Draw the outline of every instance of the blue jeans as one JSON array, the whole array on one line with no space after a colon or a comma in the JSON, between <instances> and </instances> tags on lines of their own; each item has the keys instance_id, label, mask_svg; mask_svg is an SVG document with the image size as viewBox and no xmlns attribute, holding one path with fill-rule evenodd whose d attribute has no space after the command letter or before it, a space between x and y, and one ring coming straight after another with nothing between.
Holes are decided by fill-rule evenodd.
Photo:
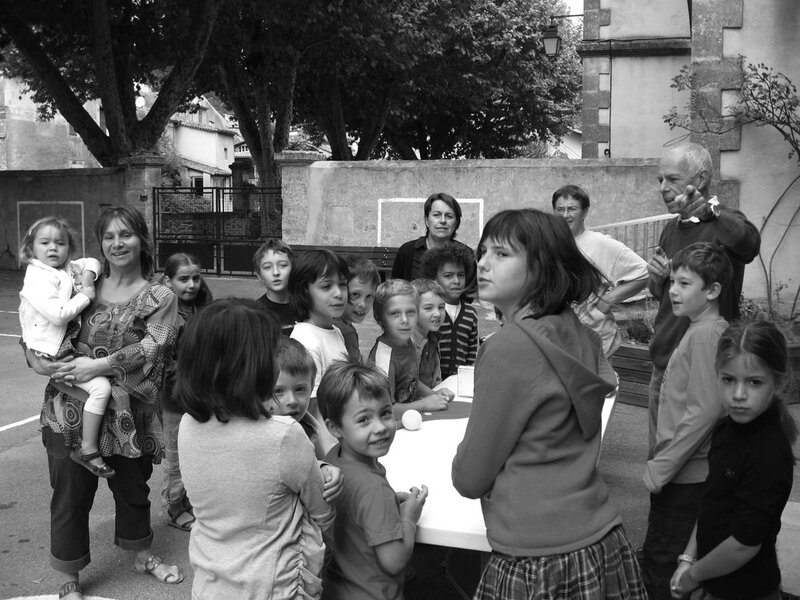
<instances>
[{"instance_id":1,"label":"blue jeans","mask_svg":"<svg viewBox=\"0 0 800 600\"><path fill-rule=\"evenodd\" d=\"M174 518L191 509L185 490L181 475L177 441L180 422L183 414L164 408L161 414L165 449L165 454L162 465L166 474L161 493L164 504L167 508L169 516Z\"/></svg>"},{"instance_id":2,"label":"blue jeans","mask_svg":"<svg viewBox=\"0 0 800 600\"><path fill-rule=\"evenodd\" d=\"M699 514L700 505L705 483L684 484L667 483L660 493L650 495L650 509L648 517L648 526L643 547L643 557L642 572L644 581L650 600L671 600L669 582L677 567L677 557L684 552Z\"/></svg>"},{"instance_id":3,"label":"blue jeans","mask_svg":"<svg viewBox=\"0 0 800 600\"><path fill-rule=\"evenodd\" d=\"M50 505L51 527L51 565L55 570L66 573L76 573L90 563L89 515L100 479L70 459L62 436L45 427L42 432L43 442L47 449L50 481L53 492ZM104 457L105 462L116 471L116 476L106 480L113 496L116 509L114 543L122 549L136 551L150 549L153 535L150 526L150 509L148 480L152 473L152 457L148 455L138 458L115 456Z\"/></svg>"}]
</instances>

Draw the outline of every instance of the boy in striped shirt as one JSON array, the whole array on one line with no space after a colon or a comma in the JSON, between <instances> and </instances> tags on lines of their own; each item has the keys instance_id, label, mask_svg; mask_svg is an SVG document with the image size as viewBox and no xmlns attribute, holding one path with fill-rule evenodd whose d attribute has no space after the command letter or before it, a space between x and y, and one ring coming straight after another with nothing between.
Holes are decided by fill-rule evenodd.
<instances>
[{"instance_id":1,"label":"boy in striped shirt","mask_svg":"<svg viewBox=\"0 0 800 600\"><path fill-rule=\"evenodd\" d=\"M439 344L441 359L441 374L443 379L457 372L459 365L474 365L478 344L478 315L474 307L464 301L466 273L473 260L468 248L452 243L448 243L438 248L428 250L423 257L423 271L425 276L436 281L445 291L445 318L440 330L441 336Z\"/></svg>"}]
</instances>

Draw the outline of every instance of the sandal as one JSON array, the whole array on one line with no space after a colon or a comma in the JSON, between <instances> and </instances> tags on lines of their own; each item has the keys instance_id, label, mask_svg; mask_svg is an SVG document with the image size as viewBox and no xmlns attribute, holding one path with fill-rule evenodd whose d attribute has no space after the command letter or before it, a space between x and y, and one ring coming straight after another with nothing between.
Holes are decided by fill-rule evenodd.
<instances>
[{"instance_id":1,"label":"sandal","mask_svg":"<svg viewBox=\"0 0 800 600\"><path fill-rule=\"evenodd\" d=\"M193 525L196 520L195 516L188 510L185 510L174 516L167 511L169 519L167 523L170 526L186 532L191 531ZM189 519L182 522L178 520L185 515Z\"/></svg>"},{"instance_id":2,"label":"sandal","mask_svg":"<svg viewBox=\"0 0 800 600\"><path fill-rule=\"evenodd\" d=\"M184 576L176 565L165 565L161 557L152 554L145 562L144 566L139 566L134 562L133 571L140 574L150 574L163 583L168 584L179 584L184 580ZM160 575L157 571L158 567L164 565Z\"/></svg>"},{"instance_id":3,"label":"sandal","mask_svg":"<svg viewBox=\"0 0 800 600\"><path fill-rule=\"evenodd\" d=\"M75 593L79 595L83 599L83 592L80 585L78 581L69 581L62 585L60 589L58 594L58 598L61 599L68 595Z\"/></svg>"},{"instance_id":4,"label":"sandal","mask_svg":"<svg viewBox=\"0 0 800 600\"><path fill-rule=\"evenodd\" d=\"M90 462L92 460L98 458L102 459L102 455L99 451L86 454L83 452L82 448L79 447L74 449L70 452L70 458L75 462L89 471L95 476L105 478L110 478L115 475L115 471L104 462L100 465L96 465Z\"/></svg>"}]
</instances>

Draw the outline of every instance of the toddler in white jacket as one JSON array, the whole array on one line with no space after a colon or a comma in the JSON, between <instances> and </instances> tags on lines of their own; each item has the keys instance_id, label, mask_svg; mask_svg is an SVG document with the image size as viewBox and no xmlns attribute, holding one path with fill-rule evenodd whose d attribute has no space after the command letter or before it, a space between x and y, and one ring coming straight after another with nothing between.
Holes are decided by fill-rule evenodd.
<instances>
[{"instance_id":1,"label":"toddler in white jacket","mask_svg":"<svg viewBox=\"0 0 800 600\"><path fill-rule=\"evenodd\" d=\"M19 311L23 340L26 347L47 358L60 359L75 352L68 340L65 348L68 326L95 298L94 282L101 268L99 260L87 258L71 261L70 256L75 249L75 242L66 221L53 217L46 217L35 222L26 233L20 251L21 261L27 264ZM98 444L99 432L111 391L109 380L105 377L96 377L86 382L73 382L73 385L87 392L89 398L85 401L82 418L82 446L71 450L69 457L98 477L110 478L116 473L103 460ZM74 334L80 329L74 326Z\"/></svg>"}]
</instances>

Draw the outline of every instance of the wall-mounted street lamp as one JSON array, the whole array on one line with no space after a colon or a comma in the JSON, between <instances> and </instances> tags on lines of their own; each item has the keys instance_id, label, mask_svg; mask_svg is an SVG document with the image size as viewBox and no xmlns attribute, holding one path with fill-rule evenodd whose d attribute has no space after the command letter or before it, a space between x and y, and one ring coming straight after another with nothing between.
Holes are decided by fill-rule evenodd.
<instances>
[{"instance_id":1,"label":"wall-mounted street lamp","mask_svg":"<svg viewBox=\"0 0 800 600\"><path fill-rule=\"evenodd\" d=\"M551 58L555 58L560 54L562 39L558 32L558 28L553 21L542 33L542 40L544 47L545 54Z\"/></svg>"},{"instance_id":2,"label":"wall-mounted street lamp","mask_svg":"<svg viewBox=\"0 0 800 600\"><path fill-rule=\"evenodd\" d=\"M560 54L562 42L562 38L559 34L557 25L555 20L573 17L583 17L583 14L576 14L572 15L554 15L550 16L550 25L543 30L542 37L542 41L544 45L545 54L551 58L555 58Z\"/></svg>"}]
</instances>

